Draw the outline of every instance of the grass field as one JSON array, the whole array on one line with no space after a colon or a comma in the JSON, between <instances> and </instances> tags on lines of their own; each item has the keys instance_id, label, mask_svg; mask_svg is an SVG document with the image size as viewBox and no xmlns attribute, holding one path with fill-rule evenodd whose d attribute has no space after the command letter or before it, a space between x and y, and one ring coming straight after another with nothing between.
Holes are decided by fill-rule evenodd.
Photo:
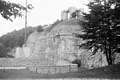
<instances>
[{"instance_id":1,"label":"grass field","mask_svg":"<svg viewBox=\"0 0 120 80\"><path fill-rule=\"evenodd\" d=\"M45 78L49 79L52 78L93 78L108 79L120 79L120 64L116 64L118 65L107 66L102 68L88 69L90 70L83 68L79 68L79 70L75 72L71 72L63 74L48 75L44 75L37 73L27 70L0 70L0 79L7 79L11 78L14 79L12 78L17 79L30 78L34 79Z\"/></svg>"}]
</instances>

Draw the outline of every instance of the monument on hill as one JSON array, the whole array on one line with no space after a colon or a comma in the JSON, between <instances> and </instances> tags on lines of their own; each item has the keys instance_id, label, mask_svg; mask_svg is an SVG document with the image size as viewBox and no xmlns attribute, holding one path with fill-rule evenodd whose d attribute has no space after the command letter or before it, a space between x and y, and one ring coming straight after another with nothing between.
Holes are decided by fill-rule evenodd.
<instances>
[{"instance_id":1,"label":"monument on hill","mask_svg":"<svg viewBox=\"0 0 120 80\"><path fill-rule=\"evenodd\" d=\"M74 7L70 7L66 10L62 10L61 13L61 20L66 20L72 18L78 18L82 16L82 12L84 12L84 10L85 9L81 8L78 9Z\"/></svg>"}]
</instances>

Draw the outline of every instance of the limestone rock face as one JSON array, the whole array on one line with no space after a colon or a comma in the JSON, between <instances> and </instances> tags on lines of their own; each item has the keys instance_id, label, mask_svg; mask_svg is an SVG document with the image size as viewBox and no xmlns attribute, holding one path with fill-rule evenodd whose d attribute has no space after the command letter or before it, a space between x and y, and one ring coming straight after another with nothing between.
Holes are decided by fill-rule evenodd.
<instances>
[{"instance_id":1,"label":"limestone rock face","mask_svg":"<svg viewBox=\"0 0 120 80\"><path fill-rule=\"evenodd\" d=\"M31 34L28 38L27 43L27 47L29 47L31 48L31 52L29 57L32 58L42 58L46 59L53 60L56 65L70 64L73 61L77 58L81 59L82 64L85 66L93 65L96 66L95 62L94 61L95 58L97 60L96 57L97 56L90 56L91 52L87 52L87 51L83 49L79 49L79 47L77 45L83 42L84 42L84 41L76 37L75 34L76 33L82 34L83 33L81 27L78 23L80 20L84 20L81 18L76 18L78 19L74 19L66 20L53 27L54 26L51 26L47 28L45 28L43 32L40 32L42 33L36 31ZM104 62L102 63L98 60L99 65L98 63L97 65L102 66L101 64L103 64ZM103 61L103 57L102 60Z\"/></svg>"},{"instance_id":2,"label":"limestone rock face","mask_svg":"<svg viewBox=\"0 0 120 80\"><path fill-rule=\"evenodd\" d=\"M114 54L115 58L114 63L116 64L120 63L120 53L116 53Z\"/></svg>"}]
</instances>

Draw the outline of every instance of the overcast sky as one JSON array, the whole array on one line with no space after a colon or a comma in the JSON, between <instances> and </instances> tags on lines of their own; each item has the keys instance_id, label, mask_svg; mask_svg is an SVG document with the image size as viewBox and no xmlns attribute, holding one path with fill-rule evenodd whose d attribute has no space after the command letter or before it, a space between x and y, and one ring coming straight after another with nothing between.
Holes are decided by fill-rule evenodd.
<instances>
[{"instance_id":1,"label":"overcast sky","mask_svg":"<svg viewBox=\"0 0 120 80\"><path fill-rule=\"evenodd\" d=\"M87 6L84 5L88 3L88 0L28 0L28 4L33 4L34 8L33 10L29 11L28 16L28 26L32 26L34 27L38 25L51 24L56 21L56 20L61 18L61 10L66 9L67 9L72 6L73 6L77 8L82 8L86 9L83 11L87 11ZM1 14L0 17L0 35L1 37L4 33L5 34L14 30L18 30L24 28L25 26L25 20L24 16L21 18L19 18L19 17L14 20L13 22L9 21L8 21L5 19L1 17ZM6 0L8 1L21 4L25 6L25 1L27 0Z\"/></svg>"}]
</instances>

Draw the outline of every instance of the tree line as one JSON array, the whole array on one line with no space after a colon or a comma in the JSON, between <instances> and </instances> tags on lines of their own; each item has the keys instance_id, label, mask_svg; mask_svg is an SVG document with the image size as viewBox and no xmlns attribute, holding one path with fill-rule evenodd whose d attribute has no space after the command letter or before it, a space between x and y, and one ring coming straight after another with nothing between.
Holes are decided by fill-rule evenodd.
<instances>
[{"instance_id":1,"label":"tree line","mask_svg":"<svg viewBox=\"0 0 120 80\"><path fill-rule=\"evenodd\" d=\"M16 47L22 47L24 43L25 38L24 40L25 36L25 29L20 29L22 30L17 30L19 31L15 30L10 33L8 33L0 37L0 57L7 57L8 56L7 53L11 50ZM26 29L27 37L34 31L36 30L36 27L27 27Z\"/></svg>"}]
</instances>

